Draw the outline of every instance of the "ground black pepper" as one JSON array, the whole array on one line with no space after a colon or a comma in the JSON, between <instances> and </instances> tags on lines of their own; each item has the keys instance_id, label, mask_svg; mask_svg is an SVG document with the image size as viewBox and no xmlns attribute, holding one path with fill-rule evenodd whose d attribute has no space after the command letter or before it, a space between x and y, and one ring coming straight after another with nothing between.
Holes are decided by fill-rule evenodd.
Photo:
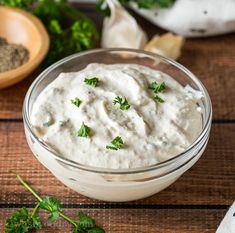
<instances>
[{"instance_id":1,"label":"ground black pepper","mask_svg":"<svg viewBox=\"0 0 235 233\"><path fill-rule=\"evenodd\" d=\"M14 69L26 63L29 59L29 53L27 49L21 45L15 44L11 44L6 41L6 39L0 37L0 73Z\"/></svg>"}]
</instances>

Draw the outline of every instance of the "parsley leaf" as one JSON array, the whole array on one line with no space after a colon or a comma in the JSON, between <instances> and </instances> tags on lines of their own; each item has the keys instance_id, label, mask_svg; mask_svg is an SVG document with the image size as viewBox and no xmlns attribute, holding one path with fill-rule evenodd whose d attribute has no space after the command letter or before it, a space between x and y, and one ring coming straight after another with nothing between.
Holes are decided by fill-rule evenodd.
<instances>
[{"instance_id":1,"label":"parsley leaf","mask_svg":"<svg viewBox=\"0 0 235 233\"><path fill-rule=\"evenodd\" d=\"M41 229L42 225L40 220L36 214L35 214L31 216L27 209L24 207L18 210L14 213L7 219L5 229L5 233L24 233L37 229Z\"/></svg>"},{"instance_id":2,"label":"parsley leaf","mask_svg":"<svg viewBox=\"0 0 235 233\"><path fill-rule=\"evenodd\" d=\"M97 227L97 226L93 228L89 230L88 229L88 233L105 233L105 232L101 227Z\"/></svg>"},{"instance_id":3,"label":"parsley leaf","mask_svg":"<svg viewBox=\"0 0 235 233\"><path fill-rule=\"evenodd\" d=\"M117 103L120 104L120 109L123 110L127 110L131 107L130 106L126 98L123 100L121 97L117 96L114 100L113 102L115 106Z\"/></svg>"},{"instance_id":4,"label":"parsley leaf","mask_svg":"<svg viewBox=\"0 0 235 233\"><path fill-rule=\"evenodd\" d=\"M99 86L99 79L95 77L90 79L85 78L84 82L88 85L96 87Z\"/></svg>"},{"instance_id":5,"label":"parsley leaf","mask_svg":"<svg viewBox=\"0 0 235 233\"><path fill-rule=\"evenodd\" d=\"M95 227L95 220L90 217L84 213L83 212L79 212L79 221L80 219L78 226L79 224L79 227L85 230L87 230L91 228Z\"/></svg>"},{"instance_id":6,"label":"parsley leaf","mask_svg":"<svg viewBox=\"0 0 235 233\"><path fill-rule=\"evenodd\" d=\"M10 7L15 7L19 8L28 9L34 2L34 0L14 0L16 1L12 0L0 0L0 5L6 5Z\"/></svg>"},{"instance_id":7,"label":"parsley leaf","mask_svg":"<svg viewBox=\"0 0 235 233\"><path fill-rule=\"evenodd\" d=\"M43 127L49 127L54 123L52 118L50 117L46 120L48 121L43 122L42 126L43 124Z\"/></svg>"},{"instance_id":8,"label":"parsley leaf","mask_svg":"<svg viewBox=\"0 0 235 233\"><path fill-rule=\"evenodd\" d=\"M51 121L48 121L43 123L43 127L49 127L53 124L52 123Z\"/></svg>"},{"instance_id":9,"label":"parsley leaf","mask_svg":"<svg viewBox=\"0 0 235 233\"><path fill-rule=\"evenodd\" d=\"M160 83L160 84L156 82L152 82L149 86L149 89L154 90L152 91L156 94L162 92L166 89L166 86L164 82ZM163 103L165 102L162 98L157 95L154 97L154 100L159 103Z\"/></svg>"},{"instance_id":10,"label":"parsley leaf","mask_svg":"<svg viewBox=\"0 0 235 233\"><path fill-rule=\"evenodd\" d=\"M47 197L49 196L45 197L40 203L40 206L41 208L46 210L50 212L51 214L48 219L52 221L54 221L58 219L60 214L60 209L61 205L59 201L58 199L57 201L57 199L53 197Z\"/></svg>"},{"instance_id":11,"label":"parsley leaf","mask_svg":"<svg viewBox=\"0 0 235 233\"><path fill-rule=\"evenodd\" d=\"M63 31L60 24L58 20L52 19L49 24L49 30L52 34L56 34L60 35L64 32Z\"/></svg>"},{"instance_id":12,"label":"parsley leaf","mask_svg":"<svg viewBox=\"0 0 235 233\"><path fill-rule=\"evenodd\" d=\"M71 100L71 103L77 106L78 107L79 107L82 101L78 98L77 97L73 100Z\"/></svg>"},{"instance_id":13,"label":"parsley leaf","mask_svg":"<svg viewBox=\"0 0 235 233\"><path fill-rule=\"evenodd\" d=\"M85 123L83 122L80 128L77 133L77 136L82 137L88 137L90 133L90 129L87 125L83 124Z\"/></svg>"},{"instance_id":14,"label":"parsley leaf","mask_svg":"<svg viewBox=\"0 0 235 233\"><path fill-rule=\"evenodd\" d=\"M165 102L162 98L157 95L154 97L154 100L159 103L164 103Z\"/></svg>"},{"instance_id":15,"label":"parsley leaf","mask_svg":"<svg viewBox=\"0 0 235 233\"><path fill-rule=\"evenodd\" d=\"M123 145L124 143L121 137L119 136L118 136L114 138L111 142L112 145L107 145L106 148L107 149L117 150L123 148Z\"/></svg>"},{"instance_id":16,"label":"parsley leaf","mask_svg":"<svg viewBox=\"0 0 235 233\"><path fill-rule=\"evenodd\" d=\"M95 220L93 219L83 212L79 212L79 221L76 221L76 226L73 231L73 233L105 233L105 231L101 228L97 226L96 225Z\"/></svg>"},{"instance_id":17,"label":"parsley leaf","mask_svg":"<svg viewBox=\"0 0 235 233\"><path fill-rule=\"evenodd\" d=\"M149 86L149 90L150 89L154 91L154 93L159 93L165 90L166 88L166 86L164 82L160 84L156 82L152 82Z\"/></svg>"}]
</instances>

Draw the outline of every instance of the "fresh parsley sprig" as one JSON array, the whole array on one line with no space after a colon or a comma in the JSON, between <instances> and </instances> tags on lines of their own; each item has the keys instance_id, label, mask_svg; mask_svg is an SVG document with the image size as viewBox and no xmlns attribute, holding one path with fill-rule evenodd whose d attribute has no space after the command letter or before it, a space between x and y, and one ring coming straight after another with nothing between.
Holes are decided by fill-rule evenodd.
<instances>
[{"instance_id":1,"label":"fresh parsley sprig","mask_svg":"<svg viewBox=\"0 0 235 233\"><path fill-rule=\"evenodd\" d=\"M95 87L99 86L99 79L95 77L93 78L89 78L91 79L85 78L84 82L88 85Z\"/></svg>"},{"instance_id":2,"label":"fresh parsley sprig","mask_svg":"<svg viewBox=\"0 0 235 233\"><path fill-rule=\"evenodd\" d=\"M112 145L107 145L106 148L107 149L117 150L123 148L124 143L121 137L119 136L118 136L114 138L111 142Z\"/></svg>"},{"instance_id":3,"label":"fresh parsley sprig","mask_svg":"<svg viewBox=\"0 0 235 233\"><path fill-rule=\"evenodd\" d=\"M85 123L83 122L80 128L77 133L77 136L82 137L88 137L90 134L90 129L87 125L83 124Z\"/></svg>"},{"instance_id":4,"label":"fresh parsley sprig","mask_svg":"<svg viewBox=\"0 0 235 233\"><path fill-rule=\"evenodd\" d=\"M159 84L160 83L154 82L153 82L149 85L149 89L153 90L154 94L155 92L156 94L161 92L165 90L166 88L166 86L164 82Z\"/></svg>"},{"instance_id":5,"label":"fresh parsley sprig","mask_svg":"<svg viewBox=\"0 0 235 233\"><path fill-rule=\"evenodd\" d=\"M114 105L116 105L118 103L120 105L120 109L123 110L127 110L131 107L130 106L126 98L122 99L120 96L117 96L113 101Z\"/></svg>"},{"instance_id":6,"label":"fresh parsley sprig","mask_svg":"<svg viewBox=\"0 0 235 233\"><path fill-rule=\"evenodd\" d=\"M166 86L164 82L161 83L153 82L149 85L149 89L154 90L152 91L156 94L163 92L166 88ZM160 95L156 95L154 98L155 101L159 103L164 103L165 101L160 97L158 96Z\"/></svg>"},{"instance_id":7,"label":"fresh parsley sprig","mask_svg":"<svg viewBox=\"0 0 235 233\"><path fill-rule=\"evenodd\" d=\"M77 96L74 100L71 100L71 103L78 107L79 107L82 102Z\"/></svg>"},{"instance_id":8,"label":"fresh parsley sprig","mask_svg":"<svg viewBox=\"0 0 235 233\"><path fill-rule=\"evenodd\" d=\"M43 199L18 175L17 174L17 178L20 182L28 191L34 195L38 202L33 210L31 215L28 210L24 207L18 210L9 217L6 222L5 229L5 233L25 233L42 228L42 224L40 219L37 213L41 209L43 209L50 213L48 220L52 221L56 221L60 217L70 223L73 227L73 233L105 233L103 228L97 226L95 220L90 217L83 212L79 212L79 220L72 219L63 213L59 200L54 197L46 197Z\"/></svg>"}]
</instances>

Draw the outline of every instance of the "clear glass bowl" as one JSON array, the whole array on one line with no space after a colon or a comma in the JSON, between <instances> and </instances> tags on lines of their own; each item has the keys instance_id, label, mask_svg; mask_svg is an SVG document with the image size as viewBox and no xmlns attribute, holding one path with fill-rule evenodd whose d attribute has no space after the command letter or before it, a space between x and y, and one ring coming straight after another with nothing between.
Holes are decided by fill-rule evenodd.
<instances>
[{"instance_id":1,"label":"clear glass bowl","mask_svg":"<svg viewBox=\"0 0 235 233\"><path fill-rule=\"evenodd\" d=\"M212 108L209 96L205 88L202 84L191 72L181 65L176 62L155 54L138 50L124 49L99 49L72 55L54 64L41 73L33 83L29 89L25 98L23 109L23 115L25 131L28 144L36 158L64 184L79 193L92 198L108 201L128 201L140 199L154 194L164 189L174 182L198 160L202 154L208 142L212 119ZM74 162L63 157L63 155L57 154L50 148L35 134L30 121L31 110L35 100L44 88L50 83L62 72L78 71L84 68L90 63L101 63L110 64L125 63L140 64L165 73L171 76L184 86L189 85L194 89L200 91L203 96L199 104L202 110L203 129L198 137L185 151L171 159L151 166L132 169L106 169L88 166Z\"/></svg>"}]
</instances>

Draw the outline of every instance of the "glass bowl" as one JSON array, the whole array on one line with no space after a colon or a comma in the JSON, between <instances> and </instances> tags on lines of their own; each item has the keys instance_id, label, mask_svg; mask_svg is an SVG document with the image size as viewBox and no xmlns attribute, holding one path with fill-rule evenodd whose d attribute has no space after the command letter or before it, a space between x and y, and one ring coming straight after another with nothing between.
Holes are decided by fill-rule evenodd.
<instances>
[{"instance_id":1,"label":"glass bowl","mask_svg":"<svg viewBox=\"0 0 235 233\"><path fill-rule=\"evenodd\" d=\"M23 118L26 137L30 148L37 159L56 177L64 184L74 190L83 195L100 200L118 202L135 200L147 197L156 193L164 189L174 182L198 160L202 154L208 142L212 119L212 108L210 98L204 86L191 72L181 65L174 61L155 54L138 50L126 49L98 49L72 55L61 60L51 66L39 75L37 79L33 82L26 95L23 108ZM157 70L161 71L171 76L184 86L188 85L195 90L200 91L202 96L199 104L202 110L202 119L203 125L201 133L197 138L186 150L174 157L165 161L150 166L130 169L107 169L88 166L66 159L63 155L57 154L40 139L35 133L31 124L30 118L32 107L36 99L43 89L57 77L62 72L67 72L78 71L86 67L90 63L100 63L109 64L126 63L139 64Z\"/></svg>"}]
</instances>

